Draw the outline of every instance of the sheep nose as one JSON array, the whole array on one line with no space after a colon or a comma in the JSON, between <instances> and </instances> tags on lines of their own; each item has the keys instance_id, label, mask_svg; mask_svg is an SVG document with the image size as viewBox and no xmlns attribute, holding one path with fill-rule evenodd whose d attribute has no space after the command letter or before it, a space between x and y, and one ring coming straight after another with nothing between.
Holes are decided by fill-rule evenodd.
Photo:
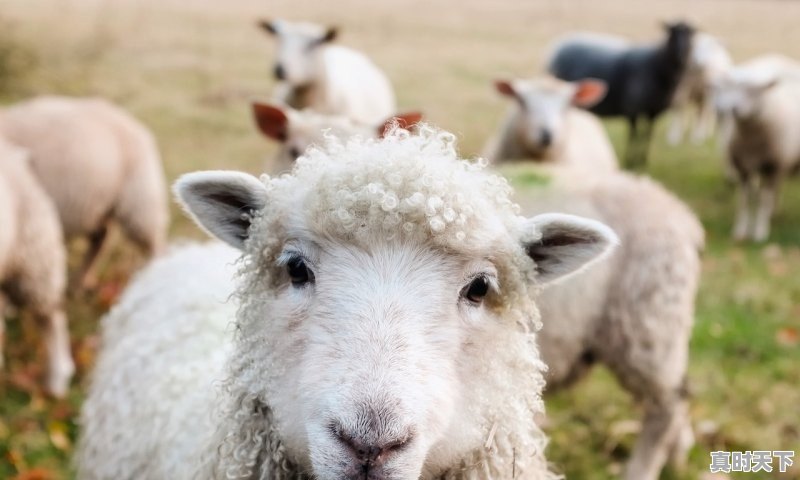
<instances>
[{"instance_id":1,"label":"sheep nose","mask_svg":"<svg viewBox=\"0 0 800 480\"><path fill-rule=\"evenodd\" d=\"M377 468L381 466L389 460L397 453L403 449L412 439L411 434L392 439L382 439L375 441L368 442L356 436L348 434L340 429L336 429L336 438L348 451L361 468Z\"/></svg>"},{"instance_id":2,"label":"sheep nose","mask_svg":"<svg viewBox=\"0 0 800 480\"><path fill-rule=\"evenodd\" d=\"M540 139L540 143L542 147L549 147L552 142L552 135L550 131L546 129L541 130Z\"/></svg>"},{"instance_id":3,"label":"sheep nose","mask_svg":"<svg viewBox=\"0 0 800 480\"><path fill-rule=\"evenodd\" d=\"M286 79L286 75L285 70L281 64L277 64L274 69L274 75L277 80L284 80Z\"/></svg>"}]
</instances>

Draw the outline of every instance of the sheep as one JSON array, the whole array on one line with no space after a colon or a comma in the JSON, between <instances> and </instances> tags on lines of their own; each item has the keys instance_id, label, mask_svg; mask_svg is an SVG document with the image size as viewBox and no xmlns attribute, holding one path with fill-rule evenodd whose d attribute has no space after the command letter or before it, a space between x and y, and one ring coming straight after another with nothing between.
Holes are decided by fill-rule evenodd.
<instances>
[{"instance_id":1,"label":"sheep","mask_svg":"<svg viewBox=\"0 0 800 480\"><path fill-rule=\"evenodd\" d=\"M333 478L410 479L502 478L553 479L543 455L546 438L534 420L541 411L542 368L535 339L539 323L534 294L541 287L575 272L605 256L617 241L613 232L601 223L567 215L518 216L507 181L484 170L485 164L458 160L451 135L422 126L416 135L400 129L381 139L330 140L323 149L313 148L298 160L291 175L258 179L238 172L201 172L181 176L174 189L187 211L204 230L241 251L236 287L225 267L237 257L218 246L199 247L193 252L180 251L157 262L134 280L120 302L103 321L103 346L82 416L83 434L78 451L79 474L82 479Z\"/></svg>"},{"instance_id":2,"label":"sheep","mask_svg":"<svg viewBox=\"0 0 800 480\"><path fill-rule=\"evenodd\" d=\"M606 96L589 110L602 117L611 116L624 116L630 125L625 160L627 167L636 168L645 166L654 123L657 117L670 106L675 91L684 73L689 55L694 29L684 22L663 24L667 33L666 39L658 45L644 46L630 46L622 39L577 34L564 38L554 45L547 64L548 72L560 79L571 81L593 78L605 81L609 87ZM639 119L645 120L643 131L638 131Z\"/></svg>"},{"instance_id":3,"label":"sheep","mask_svg":"<svg viewBox=\"0 0 800 480\"><path fill-rule=\"evenodd\" d=\"M3 336L5 324L4 296L15 305L26 309L43 328L48 364L46 383L47 391L57 397L63 397L66 393L75 368L71 357L69 340L68 319L62 307L66 284L66 255L58 215L55 207L31 171L26 151L0 138L0 369L3 364Z\"/></svg>"},{"instance_id":4,"label":"sheep","mask_svg":"<svg viewBox=\"0 0 800 480\"><path fill-rule=\"evenodd\" d=\"M89 246L77 277L80 287L93 288L96 283L95 265L105 241L110 221L116 221L126 235L148 256L156 255L165 244L168 216L166 187L159 155L154 139L146 128L124 111L105 100L44 96L0 109L0 135L29 151L34 172L56 205L66 239L88 237Z\"/></svg>"},{"instance_id":5,"label":"sheep","mask_svg":"<svg viewBox=\"0 0 800 480\"><path fill-rule=\"evenodd\" d=\"M771 55L757 58L734 68L721 80L715 91L717 105L730 124L730 131L724 141L728 164L734 172L738 187L737 211L732 234L736 241L750 240L761 243L769 238L771 218L777 201L779 188L786 177L800 170L800 141L796 134L800 124L800 65L786 57Z\"/></svg>"},{"instance_id":6,"label":"sheep","mask_svg":"<svg viewBox=\"0 0 800 480\"><path fill-rule=\"evenodd\" d=\"M567 387L582 377L595 362L608 366L619 382L644 408L642 427L624 475L625 480L656 480L668 457L677 468L682 467L693 441L686 386L689 341L694 320L694 305L700 274L699 252L704 242L703 229L697 218L683 203L652 180L620 171L585 175L585 170L562 167L547 170L550 180L547 186L519 193L517 198L526 212L553 211L592 218L610 226L620 237L620 245L611 256L593 265L581 274L545 288L539 299L543 327L538 338L542 358L549 367L546 378L548 392Z\"/></svg>"},{"instance_id":7,"label":"sheep","mask_svg":"<svg viewBox=\"0 0 800 480\"><path fill-rule=\"evenodd\" d=\"M692 141L700 143L709 137L714 127L717 115L714 108L713 93L714 86L733 65L731 56L721 41L717 38L705 32L696 32L692 39L689 58L683 78L676 89L672 102L674 112L667 136L668 142L673 145L679 144L687 131L693 125Z\"/></svg>"},{"instance_id":8,"label":"sheep","mask_svg":"<svg viewBox=\"0 0 800 480\"><path fill-rule=\"evenodd\" d=\"M587 167L596 172L618 169L616 155L601 122L592 114L575 107L589 107L602 99L606 91L605 83L601 81L585 80L578 82L566 82L549 77L532 80L496 81L495 86L499 93L514 100L514 104L498 134L490 142L486 149L485 156L492 164L509 160L530 159L540 162Z\"/></svg>"},{"instance_id":9,"label":"sheep","mask_svg":"<svg viewBox=\"0 0 800 480\"><path fill-rule=\"evenodd\" d=\"M295 23L282 20L261 20L259 26L277 39L278 46L273 76L278 81L274 100L300 110L310 108L320 113L345 116L358 123L370 125L383 121L396 111L395 98L391 84L384 73L362 53L343 46L332 44L337 35L337 30L309 23Z\"/></svg>"},{"instance_id":10,"label":"sheep","mask_svg":"<svg viewBox=\"0 0 800 480\"><path fill-rule=\"evenodd\" d=\"M421 121L422 115L418 112L399 113L377 124L363 125L341 116L320 114L308 109L299 111L289 107L253 101L252 108L255 122L261 132L268 138L280 143L281 147L271 166L272 171L277 172L290 170L295 160L312 145L323 145L327 135L331 135L344 139L358 135L366 138L384 135L394 123L402 128L409 129Z\"/></svg>"}]
</instances>

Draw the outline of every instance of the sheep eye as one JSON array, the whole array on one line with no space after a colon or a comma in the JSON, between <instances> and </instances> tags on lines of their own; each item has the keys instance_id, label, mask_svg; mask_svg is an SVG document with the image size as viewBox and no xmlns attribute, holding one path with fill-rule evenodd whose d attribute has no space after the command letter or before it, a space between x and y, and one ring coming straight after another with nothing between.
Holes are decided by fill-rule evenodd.
<instances>
[{"instance_id":1,"label":"sheep eye","mask_svg":"<svg viewBox=\"0 0 800 480\"><path fill-rule=\"evenodd\" d=\"M308 268L304 260L299 257L294 257L286 265L288 275L289 275L292 285L296 287L301 287L313 281L314 277L313 273Z\"/></svg>"},{"instance_id":2,"label":"sheep eye","mask_svg":"<svg viewBox=\"0 0 800 480\"><path fill-rule=\"evenodd\" d=\"M471 283L463 290L463 297L469 301L476 304L480 304L488 293L489 291L489 281L483 274L473 279Z\"/></svg>"}]
</instances>

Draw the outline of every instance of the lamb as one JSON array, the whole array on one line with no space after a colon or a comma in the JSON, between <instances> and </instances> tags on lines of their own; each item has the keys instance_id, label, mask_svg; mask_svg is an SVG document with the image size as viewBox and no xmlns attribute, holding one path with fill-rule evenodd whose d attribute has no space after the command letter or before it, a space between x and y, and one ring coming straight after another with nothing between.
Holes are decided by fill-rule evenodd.
<instances>
[{"instance_id":1,"label":"lamb","mask_svg":"<svg viewBox=\"0 0 800 480\"><path fill-rule=\"evenodd\" d=\"M510 160L531 159L538 162L584 167L596 171L606 171L618 169L616 155L602 124L595 116L576 107L588 108L601 100L607 90L603 81L585 80L578 82L565 82L549 77L531 80L499 80L494 84L499 93L513 99L514 103L500 131L487 147L485 155L490 162L497 163Z\"/></svg>"},{"instance_id":2,"label":"lamb","mask_svg":"<svg viewBox=\"0 0 800 480\"><path fill-rule=\"evenodd\" d=\"M332 44L337 35L337 30L309 23L293 23L282 20L264 21L259 22L261 28L276 38L278 43L274 74L278 83L274 100L299 110L310 108L320 113L345 116L358 123L370 125L382 122L396 111L394 91L385 74L362 53L343 46Z\"/></svg>"},{"instance_id":3,"label":"lamb","mask_svg":"<svg viewBox=\"0 0 800 480\"><path fill-rule=\"evenodd\" d=\"M800 124L800 64L781 56L770 55L754 59L731 70L716 88L716 100L718 107L730 121L730 135L723 139L728 162L734 172L738 185L738 201L736 218L733 229L733 238L738 241L749 240L760 242L767 240L769 236L771 218L777 202L779 188L785 178L800 170L800 139L796 134Z\"/></svg>"},{"instance_id":4,"label":"lamb","mask_svg":"<svg viewBox=\"0 0 800 480\"><path fill-rule=\"evenodd\" d=\"M716 121L717 113L714 107L713 88L733 65L731 56L721 41L717 38L705 32L697 32L692 38L689 58L684 75L677 88L672 101L673 117L668 133L668 142L673 145L679 144L688 130L693 126L692 139L696 144L706 140L712 132Z\"/></svg>"},{"instance_id":5,"label":"lamb","mask_svg":"<svg viewBox=\"0 0 800 480\"><path fill-rule=\"evenodd\" d=\"M74 369L70 352L68 320L63 309L63 301L66 284L66 257L58 215L55 207L30 170L27 152L0 139L0 368L3 364L3 336L5 324L4 296L17 306L26 309L43 328L48 362L46 388L53 396L62 397L66 394Z\"/></svg>"},{"instance_id":6,"label":"lamb","mask_svg":"<svg viewBox=\"0 0 800 480\"><path fill-rule=\"evenodd\" d=\"M684 204L652 180L619 171L586 176L584 170L562 167L548 170L551 180L548 186L520 193L518 199L526 212L549 211L580 215L606 223L619 235L620 245L610 257L593 265L582 274L545 288L539 300L543 326L538 339L542 358L549 367L546 378L548 392L567 387L582 377L595 362L608 366L619 382L644 408L642 427L624 475L625 480L656 480L668 457L678 469L683 466L694 439L688 409L686 381L689 343L694 319L694 305L700 274L699 252L703 244L703 230L698 220Z\"/></svg>"},{"instance_id":7,"label":"lamb","mask_svg":"<svg viewBox=\"0 0 800 480\"><path fill-rule=\"evenodd\" d=\"M394 115L378 124L363 125L341 116L320 114L308 109L299 111L289 107L258 102L252 104L255 122L261 132L268 138L280 143L281 147L271 166L271 171L278 172L290 170L295 160L312 145L324 145L326 136L330 135L343 139L358 136L366 138L382 136L395 124L404 129L409 129L421 121L422 115L418 112L407 112Z\"/></svg>"},{"instance_id":8,"label":"lamb","mask_svg":"<svg viewBox=\"0 0 800 480\"><path fill-rule=\"evenodd\" d=\"M77 277L82 288L92 288L96 282L95 265L104 243L110 222L116 221L126 235L148 256L156 254L164 247L169 217L165 182L158 151L151 133L130 115L105 100L42 96L0 110L0 133L11 142L28 150L35 174L57 207L65 238L88 237L89 247Z\"/></svg>"},{"instance_id":9,"label":"lamb","mask_svg":"<svg viewBox=\"0 0 800 480\"><path fill-rule=\"evenodd\" d=\"M646 164L653 126L657 117L671 105L674 93L684 74L690 51L693 28L686 23L678 22L664 24L667 36L661 44L649 46L629 46L625 40L612 37L580 34L567 37L556 43L552 50L547 68L550 73L560 79L571 81L593 78L605 81L609 87L606 96L589 110L602 117L613 116L625 116L630 126L625 162L628 167L640 167ZM643 131L638 131L638 121L644 119Z\"/></svg>"},{"instance_id":10,"label":"lamb","mask_svg":"<svg viewBox=\"0 0 800 480\"><path fill-rule=\"evenodd\" d=\"M78 459L80 479L333 478L412 479L500 478L553 479L542 454L547 440L533 419L542 409L543 368L535 341L539 323L534 292L605 256L616 242L614 232L598 222L567 215L518 216L506 180L486 172L483 164L458 160L452 135L422 127L416 135L400 129L381 139L330 140L324 149L312 149L298 160L291 175L259 179L237 172L201 172L182 176L174 189L191 216L207 231L241 251L237 287L225 269L237 256L218 245L183 250L156 262L134 280L118 306L103 320L103 347L82 416L83 430Z\"/></svg>"}]
</instances>

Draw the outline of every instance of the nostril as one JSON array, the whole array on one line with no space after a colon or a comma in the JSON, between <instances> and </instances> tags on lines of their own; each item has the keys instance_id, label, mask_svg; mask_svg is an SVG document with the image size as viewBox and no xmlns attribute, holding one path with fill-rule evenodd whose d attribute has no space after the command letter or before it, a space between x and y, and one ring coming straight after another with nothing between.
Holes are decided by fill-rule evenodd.
<instances>
[{"instance_id":1,"label":"nostril","mask_svg":"<svg viewBox=\"0 0 800 480\"><path fill-rule=\"evenodd\" d=\"M412 436L410 433L399 438L380 440L373 442L368 442L361 439L357 436L346 433L341 426L334 424L330 429L334 436L355 458L362 466L380 466L394 454L400 451L410 443Z\"/></svg>"},{"instance_id":2,"label":"nostril","mask_svg":"<svg viewBox=\"0 0 800 480\"><path fill-rule=\"evenodd\" d=\"M274 69L274 75L276 79L281 80L285 80L286 76L285 71L282 65L281 64L277 64Z\"/></svg>"},{"instance_id":3,"label":"nostril","mask_svg":"<svg viewBox=\"0 0 800 480\"><path fill-rule=\"evenodd\" d=\"M546 147L549 146L552 142L552 135L549 130L542 130L540 138L540 142L542 146Z\"/></svg>"}]
</instances>

